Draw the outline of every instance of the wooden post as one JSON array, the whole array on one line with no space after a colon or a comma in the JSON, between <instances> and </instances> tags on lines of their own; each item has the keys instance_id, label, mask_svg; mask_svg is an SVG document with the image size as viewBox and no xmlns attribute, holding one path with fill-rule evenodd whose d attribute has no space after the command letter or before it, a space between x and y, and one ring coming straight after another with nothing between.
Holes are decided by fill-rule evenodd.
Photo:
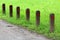
<instances>
[{"instance_id":1,"label":"wooden post","mask_svg":"<svg viewBox=\"0 0 60 40\"><path fill-rule=\"evenodd\" d=\"M26 10L26 20L29 21L30 19L30 9L28 7Z\"/></svg>"},{"instance_id":2,"label":"wooden post","mask_svg":"<svg viewBox=\"0 0 60 40\"><path fill-rule=\"evenodd\" d=\"M37 26L40 25L40 11L36 11L36 24Z\"/></svg>"},{"instance_id":3,"label":"wooden post","mask_svg":"<svg viewBox=\"0 0 60 40\"><path fill-rule=\"evenodd\" d=\"M13 17L13 8L11 4L9 8L10 10L10 17Z\"/></svg>"},{"instance_id":4,"label":"wooden post","mask_svg":"<svg viewBox=\"0 0 60 40\"><path fill-rule=\"evenodd\" d=\"M2 11L4 15L5 13L5 4L2 4Z\"/></svg>"},{"instance_id":5,"label":"wooden post","mask_svg":"<svg viewBox=\"0 0 60 40\"><path fill-rule=\"evenodd\" d=\"M54 26L55 16L52 12L52 14L50 14L50 32L54 32Z\"/></svg>"},{"instance_id":6,"label":"wooden post","mask_svg":"<svg viewBox=\"0 0 60 40\"><path fill-rule=\"evenodd\" d=\"M20 18L20 7L17 7L16 12L17 10L17 18Z\"/></svg>"}]
</instances>

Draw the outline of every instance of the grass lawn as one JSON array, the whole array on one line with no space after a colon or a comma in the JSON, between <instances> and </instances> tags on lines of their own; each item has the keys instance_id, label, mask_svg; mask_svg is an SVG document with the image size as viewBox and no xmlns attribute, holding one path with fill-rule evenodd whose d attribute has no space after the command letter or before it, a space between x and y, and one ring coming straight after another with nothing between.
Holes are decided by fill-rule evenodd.
<instances>
[{"instance_id":1,"label":"grass lawn","mask_svg":"<svg viewBox=\"0 0 60 40\"><path fill-rule=\"evenodd\" d=\"M60 18L59 20L60 16L60 0L0 0L0 19L4 19L9 22L13 24L20 25L25 27L29 29L28 30L34 31L40 34L42 34L49 38L51 38L55 40L60 40ZM50 17L49 19L50 13L54 13L55 15L55 29L54 33L49 33L50 23L50 19L49 21ZM38 28L36 25L36 21L35 23L36 19L36 10L40 10L41 14L41 23L39 24L41 24ZM21 10L21 18L17 20L16 15L16 7L19 6ZM25 12L26 8L30 8L30 21L28 23L26 20L26 13ZM9 16L9 5L13 4L11 5L13 5L13 17L11 19ZM5 3L6 5L6 15L3 15L2 12L2 4Z\"/></svg>"}]
</instances>

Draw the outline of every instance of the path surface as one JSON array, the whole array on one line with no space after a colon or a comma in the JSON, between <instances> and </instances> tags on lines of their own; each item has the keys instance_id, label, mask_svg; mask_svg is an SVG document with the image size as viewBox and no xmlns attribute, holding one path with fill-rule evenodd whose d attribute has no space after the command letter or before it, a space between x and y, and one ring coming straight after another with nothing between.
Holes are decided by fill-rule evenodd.
<instances>
[{"instance_id":1,"label":"path surface","mask_svg":"<svg viewBox=\"0 0 60 40\"><path fill-rule=\"evenodd\" d=\"M0 40L50 40L40 35L34 34L36 33L32 33L22 28L16 26L8 23L2 20L0 20ZM12 27L9 27L10 26Z\"/></svg>"}]
</instances>

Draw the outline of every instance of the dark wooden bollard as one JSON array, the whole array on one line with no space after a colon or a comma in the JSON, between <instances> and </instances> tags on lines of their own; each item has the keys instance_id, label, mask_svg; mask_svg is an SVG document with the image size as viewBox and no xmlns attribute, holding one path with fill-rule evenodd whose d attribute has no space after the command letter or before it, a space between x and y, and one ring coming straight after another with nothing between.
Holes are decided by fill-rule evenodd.
<instances>
[{"instance_id":1,"label":"dark wooden bollard","mask_svg":"<svg viewBox=\"0 0 60 40\"><path fill-rule=\"evenodd\" d=\"M28 7L26 10L26 20L29 21L30 19L30 9Z\"/></svg>"},{"instance_id":2,"label":"dark wooden bollard","mask_svg":"<svg viewBox=\"0 0 60 40\"><path fill-rule=\"evenodd\" d=\"M52 12L52 14L50 14L50 32L54 32L54 26L55 16Z\"/></svg>"},{"instance_id":3,"label":"dark wooden bollard","mask_svg":"<svg viewBox=\"0 0 60 40\"><path fill-rule=\"evenodd\" d=\"M36 24L37 26L40 25L40 11L36 11Z\"/></svg>"},{"instance_id":4,"label":"dark wooden bollard","mask_svg":"<svg viewBox=\"0 0 60 40\"><path fill-rule=\"evenodd\" d=\"M17 18L20 18L20 7L17 7L16 12L17 10Z\"/></svg>"},{"instance_id":5,"label":"dark wooden bollard","mask_svg":"<svg viewBox=\"0 0 60 40\"><path fill-rule=\"evenodd\" d=\"M5 13L5 4L2 4L2 11L4 15Z\"/></svg>"},{"instance_id":6,"label":"dark wooden bollard","mask_svg":"<svg viewBox=\"0 0 60 40\"><path fill-rule=\"evenodd\" d=\"M10 17L13 17L13 9L12 5L9 6L10 12Z\"/></svg>"}]
</instances>

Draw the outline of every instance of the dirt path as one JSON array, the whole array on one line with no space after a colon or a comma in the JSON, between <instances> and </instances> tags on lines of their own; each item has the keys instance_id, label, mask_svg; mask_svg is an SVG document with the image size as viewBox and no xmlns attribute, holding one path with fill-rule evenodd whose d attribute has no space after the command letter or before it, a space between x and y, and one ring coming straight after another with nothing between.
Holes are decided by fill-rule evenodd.
<instances>
[{"instance_id":1,"label":"dirt path","mask_svg":"<svg viewBox=\"0 0 60 40\"><path fill-rule=\"evenodd\" d=\"M8 23L2 20L0 20L0 40L50 40L40 35L36 35L35 33L32 33L22 28L16 26ZM10 26L12 27L7 27Z\"/></svg>"}]
</instances>

